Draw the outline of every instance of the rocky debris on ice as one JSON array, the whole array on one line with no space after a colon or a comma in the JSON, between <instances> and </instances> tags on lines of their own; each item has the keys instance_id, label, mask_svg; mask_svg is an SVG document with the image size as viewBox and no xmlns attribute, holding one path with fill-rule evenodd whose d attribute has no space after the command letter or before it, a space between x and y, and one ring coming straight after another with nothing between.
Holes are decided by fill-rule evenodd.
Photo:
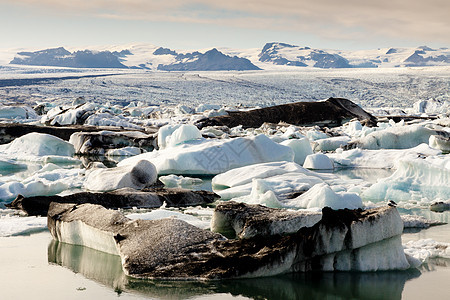
<instances>
[{"instance_id":1,"label":"rocky debris on ice","mask_svg":"<svg viewBox=\"0 0 450 300\"><path fill-rule=\"evenodd\" d=\"M446 224L438 221L432 220L430 220L422 216L414 215L401 215L402 220L404 225L404 228L429 228L430 226L434 226Z\"/></svg>"},{"instance_id":2,"label":"rocky debris on ice","mask_svg":"<svg viewBox=\"0 0 450 300\"><path fill-rule=\"evenodd\" d=\"M8 123L0 123L0 144L4 144L12 142L15 139L24 135L31 133L38 133L49 134L60 138L68 142L73 133L78 132L96 132L104 130L113 131L115 132L120 131L124 131L124 129L119 127L86 126L82 125L60 126L62 127L50 126L42 126L30 124ZM146 127L146 131L148 131L148 134L153 134L158 131L152 127Z\"/></svg>"},{"instance_id":3,"label":"rocky debris on ice","mask_svg":"<svg viewBox=\"0 0 450 300\"><path fill-rule=\"evenodd\" d=\"M160 150L141 154L121 161L118 165L123 166L136 163L134 162L144 159L153 163L156 167L160 175L176 174L179 175L192 175L196 174L211 175L222 173L234 168L259 163L274 161L292 161L294 158L294 153L291 148L275 143L263 134L244 138L238 138L214 140L198 139L187 142L171 147L167 147Z\"/></svg>"},{"instance_id":4,"label":"rocky debris on ice","mask_svg":"<svg viewBox=\"0 0 450 300\"><path fill-rule=\"evenodd\" d=\"M54 239L66 243L86 246L105 252L121 256L122 266L126 275L139 278L178 279L215 279L261 277L293 272L324 271L363 271L402 270L412 267L409 262L416 261L405 256L400 237L404 226L396 208L386 207L364 210L335 210L323 208L321 220L311 227L305 227L292 234L282 235L274 235L235 240L227 240L222 235L198 228L183 221L171 218L156 220L131 220L118 212L109 210L97 205L87 204L80 205L52 203L48 215L48 227Z\"/></svg>"},{"instance_id":5,"label":"rocky debris on ice","mask_svg":"<svg viewBox=\"0 0 450 300\"><path fill-rule=\"evenodd\" d=\"M296 233L300 228L312 226L321 220L322 216L321 212L304 211L282 210L259 205L239 203L234 201L220 202L216 207L211 222L211 230L228 236L236 236L241 239L246 239L258 236L282 235Z\"/></svg>"},{"instance_id":6,"label":"rocky debris on ice","mask_svg":"<svg viewBox=\"0 0 450 300\"><path fill-rule=\"evenodd\" d=\"M86 172L86 178L84 184L84 188L90 191L95 191L99 192L104 191L110 191L128 187L136 189L141 189L153 185L157 180L157 174L156 167L150 162L146 160L140 160L132 164L111 168L98 168L88 169Z\"/></svg>"},{"instance_id":7,"label":"rocky debris on ice","mask_svg":"<svg viewBox=\"0 0 450 300\"><path fill-rule=\"evenodd\" d=\"M200 128L207 126L222 125L233 127L241 125L245 128L256 128L261 126L264 122L275 123L283 122L295 125L308 125L339 126L346 120L356 118L372 126L376 126L376 118L351 101L343 98L329 98L328 100L315 102L300 102L280 105L240 112L230 112L228 115L210 118L201 121L196 125Z\"/></svg>"},{"instance_id":8,"label":"rocky debris on ice","mask_svg":"<svg viewBox=\"0 0 450 300\"><path fill-rule=\"evenodd\" d=\"M156 134L148 134L138 131L124 131L116 132L105 130L97 132L77 132L71 135L69 142L73 144L75 148L75 152L78 154L97 155L103 155L109 152L111 154L116 152L109 151L111 150L120 149L126 147L137 147L147 151L151 151L157 147L156 142Z\"/></svg>"},{"instance_id":9,"label":"rocky debris on ice","mask_svg":"<svg viewBox=\"0 0 450 300\"><path fill-rule=\"evenodd\" d=\"M217 194L207 191L195 191L178 188L156 188L137 190L130 188L125 188L113 191L101 193L83 192L62 196L43 196L25 197L21 195L17 196L16 199L6 206L13 209L18 209L23 211L30 215L47 215L48 209L51 202L64 203L72 203L79 204L88 203L101 205L107 208L114 209L147 208L158 208L164 205L167 207L183 207L210 204L219 198Z\"/></svg>"}]
</instances>

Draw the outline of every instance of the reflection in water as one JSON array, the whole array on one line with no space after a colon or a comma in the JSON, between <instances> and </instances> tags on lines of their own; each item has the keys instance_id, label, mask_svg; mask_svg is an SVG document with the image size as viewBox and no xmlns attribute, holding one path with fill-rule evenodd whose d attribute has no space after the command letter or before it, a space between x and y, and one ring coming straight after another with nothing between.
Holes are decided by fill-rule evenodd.
<instances>
[{"instance_id":1,"label":"reflection in water","mask_svg":"<svg viewBox=\"0 0 450 300\"><path fill-rule=\"evenodd\" d=\"M276 299L356 299L360 298L369 299L400 299L406 281L420 276L420 271L416 269L406 271L390 272L356 273L342 272L295 274L263 278L215 281L211 282L199 281L175 281L139 280L128 277L122 272L120 257L97 251L89 248L61 243L53 240L48 246L48 261L69 268L74 272L80 273L87 278L112 288L119 294L123 291L163 299L182 299L211 294L225 293L253 298Z\"/></svg>"}]
</instances>

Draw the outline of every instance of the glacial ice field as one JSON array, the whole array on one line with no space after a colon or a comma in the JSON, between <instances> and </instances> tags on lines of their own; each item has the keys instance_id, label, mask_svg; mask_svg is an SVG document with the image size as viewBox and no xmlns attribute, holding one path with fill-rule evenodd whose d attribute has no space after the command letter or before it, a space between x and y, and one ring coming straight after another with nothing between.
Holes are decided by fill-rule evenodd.
<instances>
[{"instance_id":1,"label":"glacial ice field","mask_svg":"<svg viewBox=\"0 0 450 300\"><path fill-rule=\"evenodd\" d=\"M409 300L424 295L431 276L438 295L447 295L441 285L450 271L450 130L450 67L330 70L219 72L158 72L3 66L0 70L0 122L5 123L21 123L31 125L87 125L102 126L98 134L103 141L110 138L112 145L95 145L76 133L66 140L45 133L29 133L8 142L2 132L0 151L0 256L11 255L10 248L27 247L31 240L44 249L47 266L42 263L42 256L33 258L41 273L48 275L55 265L64 266L66 272L80 273L84 278L76 281L106 298L114 294L131 298L135 295L153 298L168 297L171 289L177 289L184 297L199 298L206 294L223 296L238 295L244 299L278 294L278 288L287 292L286 299L297 299L306 290L318 296L363 297L366 289L389 290L394 300L407 295ZM83 247L50 242L46 217L35 217L4 207L19 195L27 197L71 194L82 191L103 192L124 188L141 189L154 183L158 179L167 187L180 187L196 190L206 189L217 193L222 199L288 210L318 212L326 206L336 209L370 208L387 205L388 201L394 201L404 223L402 239L404 253L420 262L420 266L406 271L381 274L323 274L314 279L300 275L243 281L234 289L231 283L206 284L193 292L191 283L170 284L134 282L123 274L118 257ZM379 118L377 127L368 127L356 119L329 130L311 127L268 124L255 128L195 127L196 122L202 118L224 115L228 112L302 101L320 101L330 97L348 98ZM129 219L147 219L177 218L203 229L210 229L214 205L171 208L164 205L156 210L136 208L122 210ZM152 148L129 144L128 140L107 129L109 125L118 127L139 139L150 128L159 135ZM29 268L17 262L0 261L9 270ZM387 115L415 117L407 121L388 120ZM27 274L32 286L38 287L37 274ZM324 288L323 293L307 287L313 283ZM101 262L108 262L110 270L102 270ZM356 282L351 288L342 284L349 281ZM422 294L413 287L424 286ZM65 285L71 278L65 273ZM1 282L10 282L3 275Z\"/></svg>"}]
</instances>

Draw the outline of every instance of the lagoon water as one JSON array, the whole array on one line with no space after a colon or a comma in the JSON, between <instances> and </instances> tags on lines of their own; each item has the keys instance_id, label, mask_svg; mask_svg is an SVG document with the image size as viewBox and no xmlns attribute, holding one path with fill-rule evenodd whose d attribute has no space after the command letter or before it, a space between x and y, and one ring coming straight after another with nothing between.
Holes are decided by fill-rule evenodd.
<instances>
[{"instance_id":1,"label":"lagoon water","mask_svg":"<svg viewBox=\"0 0 450 300\"><path fill-rule=\"evenodd\" d=\"M155 281L136 280L126 277L122 271L119 257L94 250L89 248L61 243L52 240L50 233L45 231L27 236L5 237L0 238L0 263L1 267L0 278L2 299L163 299L425 299L431 297L435 299L446 299L449 293L448 280L450 273L450 260L442 259L435 259L418 269L403 271L358 273L342 272L294 274L255 279L228 280L215 282ZM445 236L450 243L450 224L415 233L404 234L404 240L412 240L420 238L430 238L438 240Z\"/></svg>"},{"instance_id":2,"label":"lagoon water","mask_svg":"<svg viewBox=\"0 0 450 300\"><path fill-rule=\"evenodd\" d=\"M172 281L138 280L127 277L122 270L119 256L111 255L85 247L66 244L54 241L47 229L41 229L34 232L26 232L16 236L0 237L0 280L2 299L193 299L423 299L431 297L435 299L445 299L449 296L448 280L450 273L450 259L433 258L419 268L405 271L375 272L335 272L292 274L263 278L216 281L209 282L199 281ZM445 243L450 243L450 224L419 230L409 230L402 235L403 243L425 239L431 239ZM390 176L390 172L362 172L357 169L336 172L343 178L362 178L368 181L373 181L377 178ZM415 209L411 210L399 209L401 213L410 213L422 215L435 220L448 221L450 217L450 212L434 213L424 209ZM204 177L203 188L210 189L210 181Z\"/></svg>"}]
</instances>

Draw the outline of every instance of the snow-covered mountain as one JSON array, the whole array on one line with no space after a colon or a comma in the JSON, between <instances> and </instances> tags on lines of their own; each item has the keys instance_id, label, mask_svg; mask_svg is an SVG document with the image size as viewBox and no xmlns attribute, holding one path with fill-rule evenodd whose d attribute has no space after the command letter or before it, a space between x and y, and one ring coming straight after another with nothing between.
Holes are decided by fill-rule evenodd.
<instances>
[{"instance_id":1,"label":"snow-covered mountain","mask_svg":"<svg viewBox=\"0 0 450 300\"><path fill-rule=\"evenodd\" d=\"M170 49L148 44L137 44L113 46L100 46L81 48L62 47L35 51L22 51L0 50L0 62L14 64L25 65L82 68L111 68L144 69L156 71L205 71L228 70L241 70L311 68L367 68L431 66L450 66L450 50L446 48L434 49L424 46L413 48L382 48L371 50L339 50L317 49L276 42L266 44L263 48L245 49L216 48L210 49L202 49L191 51Z\"/></svg>"},{"instance_id":2,"label":"snow-covered mountain","mask_svg":"<svg viewBox=\"0 0 450 300\"><path fill-rule=\"evenodd\" d=\"M273 42L275 43L267 43L258 56L260 62L268 62L279 65L326 68L356 68L389 67L405 67L423 66L450 65L450 51L448 48L434 49L424 46L416 48L382 48L374 50L348 51L314 49L307 47L302 47L281 43Z\"/></svg>"}]
</instances>

